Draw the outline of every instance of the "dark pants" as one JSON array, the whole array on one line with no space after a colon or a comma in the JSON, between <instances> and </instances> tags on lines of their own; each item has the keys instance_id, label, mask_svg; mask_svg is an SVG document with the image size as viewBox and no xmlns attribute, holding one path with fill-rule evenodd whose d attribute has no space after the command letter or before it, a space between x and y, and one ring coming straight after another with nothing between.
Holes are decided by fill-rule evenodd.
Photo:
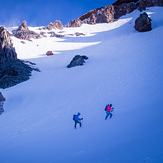
<instances>
[{"instance_id":1,"label":"dark pants","mask_svg":"<svg viewBox=\"0 0 163 163\"><path fill-rule=\"evenodd\" d=\"M81 122L79 121L75 121L75 126L74 124L75 130L78 122L81 128Z\"/></svg>"},{"instance_id":2,"label":"dark pants","mask_svg":"<svg viewBox=\"0 0 163 163\"><path fill-rule=\"evenodd\" d=\"M111 119L112 116L112 113L107 111L106 110L106 114L105 121L108 117L109 115Z\"/></svg>"}]
</instances>

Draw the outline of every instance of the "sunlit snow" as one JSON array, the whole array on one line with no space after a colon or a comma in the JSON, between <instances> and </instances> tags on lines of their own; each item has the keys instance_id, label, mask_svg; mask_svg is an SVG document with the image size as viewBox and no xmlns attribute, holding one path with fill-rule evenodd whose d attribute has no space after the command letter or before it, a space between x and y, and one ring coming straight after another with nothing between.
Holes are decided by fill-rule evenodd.
<instances>
[{"instance_id":1,"label":"sunlit snow","mask_svg":"<svg viewBox=\"0 0 163 163\"><path fill-rule=\"evenodd\" d=\"M108 163L159 163L163 162L163 122L162 118L163 114L163 48L162 44L163 40L163 7L148 8L147 12L152 20L152 31L143 33L136 32L134 28L136 18L141 14L137 9L132 13L122 17L116 22L107 24L85 25L79 28L63 28L64 34L73 34L77 32L85 33L85 36L66 36L61 38L51 37L47 33L47 38L42 38L37 40L27 41L23 45L19 39L12 37L13 42L19 59L24 59L35 63L41 72L34 72L30 80L10 88L0 90L7 100L4 106L5 111L0 117L0 163ZM67 66L75 55L85 55L89 58L83 66L76 67L68 69ZM115 109L112 119L105 120L105 113L104 109L107 103L112 103ZM72 115L80 112L83 119L82 127L75 130ZM51 50L55 54L52 56L46 56L47 50ZM38 32L38 27L29 27Z\"/></svg>"}]
</instances>

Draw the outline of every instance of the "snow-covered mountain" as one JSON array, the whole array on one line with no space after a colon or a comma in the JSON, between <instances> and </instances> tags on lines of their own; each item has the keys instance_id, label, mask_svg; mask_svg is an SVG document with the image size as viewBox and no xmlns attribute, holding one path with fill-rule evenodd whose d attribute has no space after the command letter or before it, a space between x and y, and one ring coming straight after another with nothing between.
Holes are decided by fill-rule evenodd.
<instances>
[{"instance_id":1,"label":"snow-covered mountain","mask_svg":"<svg viewBox=\"0 0 163 163\"><path fill-rule=\"evenodd\" d=\"M61 31L67 36L62 38L52 37L47 33L47 38L35 39L31 41L25 41L23 45L19 39L12 37L14 45L19 59L24 59L36 63L41 72L33 72L31 79L13 87L1 90L6 99L4 107L5 111L0 117L0 162L4 163L98 163L159 163L163 162L163 122L162 118L163 112L163 105L162 101L163 97L163 48L162 44L163 38L163 7L148 8L147 12L152 20L152 31L141 33L137 32L133 27L136 19L141 13L137 10L123 17L114 23L90 25L85 24L78 28L65 28ZM67 66L76 54L85 55L89 58L83 66L76 67L68 69ZM82 128L74 129L74 123L72 119L72 115L80 112L83 118ZM105 113L104 109L107 103L112 103L115 109L112 119L105 120ZM76 32L86 34L80 37L70 36ZM55 54L49 57L45 55L49 49ZM38 31L39 27L29 27L34 31ZM59 30L53 30L57 33L62 32ZM13 27L7 30L13 30Z\"/></svg>"}]
</instances>

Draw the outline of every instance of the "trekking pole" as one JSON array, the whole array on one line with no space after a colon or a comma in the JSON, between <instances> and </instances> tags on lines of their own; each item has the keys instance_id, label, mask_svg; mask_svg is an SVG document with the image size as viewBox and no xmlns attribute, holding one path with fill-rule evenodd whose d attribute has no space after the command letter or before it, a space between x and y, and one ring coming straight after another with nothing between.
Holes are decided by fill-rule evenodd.
<instances>
[{"instance_id":1,"label":"trekking pole","mask_svg":"<svg viewBox=\"0 0 163 163\"><path fill-rule=\"evenodd\" d=\"M114 117L115 115L114 109L113 108Z\"/></svg>"},{"instance_id":2,"label":"trekking pole","mask_svg":"<svg viewBox=\"0 0 163 163\"><path fill-rule=\"evenodd\" d=\"M82 127L83 125L83 118L81 124L82 122Z\"/></svg>"}]
</instances>

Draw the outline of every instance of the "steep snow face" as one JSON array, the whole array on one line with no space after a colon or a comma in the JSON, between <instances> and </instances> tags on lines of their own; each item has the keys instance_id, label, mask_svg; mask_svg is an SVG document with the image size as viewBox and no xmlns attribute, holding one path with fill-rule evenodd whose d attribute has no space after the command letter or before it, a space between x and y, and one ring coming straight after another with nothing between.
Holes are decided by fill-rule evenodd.
<instances>
[{"instance_id":1,"label":"steep snow face","mask_svg":"<svg viewBox=\"0 0 163 163\"><path fill-rule=\"evenodd\" d=\"M163 53L162 39L163 33L163 8L159 7L154 7L147 10L152 20L152 31L144 33L139 33L133 29L135 20L140 15L139 11L135 11L128 15L124 16L116 22L108 24L84 25L79 28L64 28L65 34L72 34L76 32L82 32L86 36L76 37L53 38L49 37L36 40L31 40L34 42L25 41L27 44L21 44L19 39L13 38L14 45L18 54L18 58L25 59L35 62L41 71L40 73L34 72L30 80L8 89L0 90L7 100L4 105L5 111L0 117L0 160L4 163L47 163L84 162L103 163L107 162L116 163L123 162L127 163L150 162L163 162L163 133L162 124L163 106L162 102L163 94L163 88L162 84L163 80ZM85 55L89 57L84 66L69 68L65 68L76 54ZM105 116L104 108L107 103L112 103L115 109L114 114L112 119L104 120ZM72 115L80 112L83 118L82 127L75 130ZM50 56L44 54L50 49L56 55ZM32 29L37 31L37 27Z\"/></svg>"}]
</instances>

